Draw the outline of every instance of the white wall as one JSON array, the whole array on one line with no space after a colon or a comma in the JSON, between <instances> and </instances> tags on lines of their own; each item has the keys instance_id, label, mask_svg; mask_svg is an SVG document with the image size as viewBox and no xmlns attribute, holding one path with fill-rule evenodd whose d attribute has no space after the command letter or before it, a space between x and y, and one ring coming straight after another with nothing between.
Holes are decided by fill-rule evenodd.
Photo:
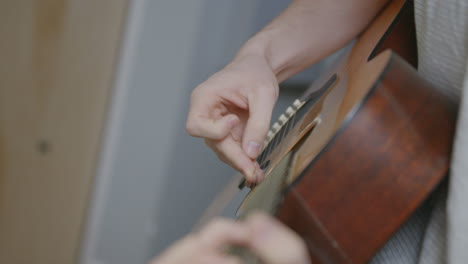
<instances>
[{"instance_id":1,"label":"white wall","mask_svg":"<svg viewBox=\"0 0 468 264\"><path fill-rule=\"evenodd\" d=\"M131 2L126 32L124 36L120 63L117 71L115 88L96 183L88 224L85 230L81 264L131 264L143 263L189 231L217 192L229 179L234 172L222 163L203 145L202 140L189 137L183 129L191 90L200 82L227 63L243 42L288 4L287 0L135 0Z\"/></svg>"}]
</instances>

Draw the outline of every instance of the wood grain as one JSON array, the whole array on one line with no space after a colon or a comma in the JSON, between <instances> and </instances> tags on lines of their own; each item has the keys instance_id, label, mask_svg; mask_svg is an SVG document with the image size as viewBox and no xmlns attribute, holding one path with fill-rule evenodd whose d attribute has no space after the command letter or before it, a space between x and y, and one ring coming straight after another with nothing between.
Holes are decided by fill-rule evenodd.
<instances>
[{"instance_id":1,"label":"wood grain","mask_svg":"<svg viewBox=\"0 0 468 264\"><path fill-rule=\"evenodd\" d=\"M0 10L0 126L0 263L30 264L53 264L74 263L78 249L81 229L85 215L88 195L92 183L110 89L112 85L114 68L117 60L119 43L126 12L127 0L106 0L102 1L82 0L27 0L21 1L0 1Z\"/></svg>"}]
</instances>

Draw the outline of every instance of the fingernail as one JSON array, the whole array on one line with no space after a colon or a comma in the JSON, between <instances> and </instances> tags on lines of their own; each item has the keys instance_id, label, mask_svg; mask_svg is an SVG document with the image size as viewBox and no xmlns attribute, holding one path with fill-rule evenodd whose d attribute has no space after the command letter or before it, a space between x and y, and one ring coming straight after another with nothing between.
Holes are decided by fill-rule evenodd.
<instances>
[{"instance_id":1,"label":"fingernail","mask_svg":"<svg viewBox=\"0 0 468 264\"><path fill-rule=\"evenodd\" d=\"M249 141L247 145L247 154L251 157L255 157L259 154L260 148L260 144L254 141Z\"/></svg>"}]
</instances>

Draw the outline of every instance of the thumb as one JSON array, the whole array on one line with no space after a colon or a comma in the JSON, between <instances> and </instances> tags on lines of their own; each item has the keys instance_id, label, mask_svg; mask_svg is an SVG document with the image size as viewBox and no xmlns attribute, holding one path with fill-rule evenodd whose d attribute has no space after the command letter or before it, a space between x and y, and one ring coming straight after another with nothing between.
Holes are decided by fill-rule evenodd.
<instances>
[{"instance_id":1,"label":"thumb","mask_svg":"<svg viewBox=\"0 0 468 264\"><path fill-rule=\"evenodd\" d=\"M255 159L260 152L265 137L268 131L271 118L272 112L276 99L274 94L265 93L263 94L257 94L253 96L249 101L249 118L246 125L243 137L243 148L246 153L250 158Z\"/></svg>"}]
</instances>

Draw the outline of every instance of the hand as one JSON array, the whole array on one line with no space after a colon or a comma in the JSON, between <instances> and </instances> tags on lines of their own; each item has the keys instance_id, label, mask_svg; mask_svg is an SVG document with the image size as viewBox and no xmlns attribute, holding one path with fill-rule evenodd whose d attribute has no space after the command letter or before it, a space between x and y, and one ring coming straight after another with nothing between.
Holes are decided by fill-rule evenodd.
<instances>
[{"instance_id":1,"label":"hand","mask_svg":"<svg viewBox=\"0 0 468 264\"><path fill-rule=\"evenodd\" d=\"M258 164L255 160L261 151L263 142L269 127L272 110L278 96L278 82L265 57L254 54L238 56L226 67L195 88L192 94L186 128L189 134L193 136L204 138L207 145L215 151L219 158L244 174L248 183L258 183L262 181L264 176Z\"/></svg>"},{"instance_id":2,"label":"hand","mask_svg":"<svg viewBox=\"0 0 468 264\"><path fill-rule=\"evenodd\" d=\"M266 264L305 264L310 263L309 257L305 246L303 242L296 234L276 220L263 214L256 213L247 218L245 222L236 222L228 220L217 220L208 225L197 234L191 234L175 244L160 256L152 261L151 264L184 264L188 263L195 264L242 264L241 260L237 257L226 254L226 247L236 245L247 248L255 254Z\"/></svg>"}]
</instances>

